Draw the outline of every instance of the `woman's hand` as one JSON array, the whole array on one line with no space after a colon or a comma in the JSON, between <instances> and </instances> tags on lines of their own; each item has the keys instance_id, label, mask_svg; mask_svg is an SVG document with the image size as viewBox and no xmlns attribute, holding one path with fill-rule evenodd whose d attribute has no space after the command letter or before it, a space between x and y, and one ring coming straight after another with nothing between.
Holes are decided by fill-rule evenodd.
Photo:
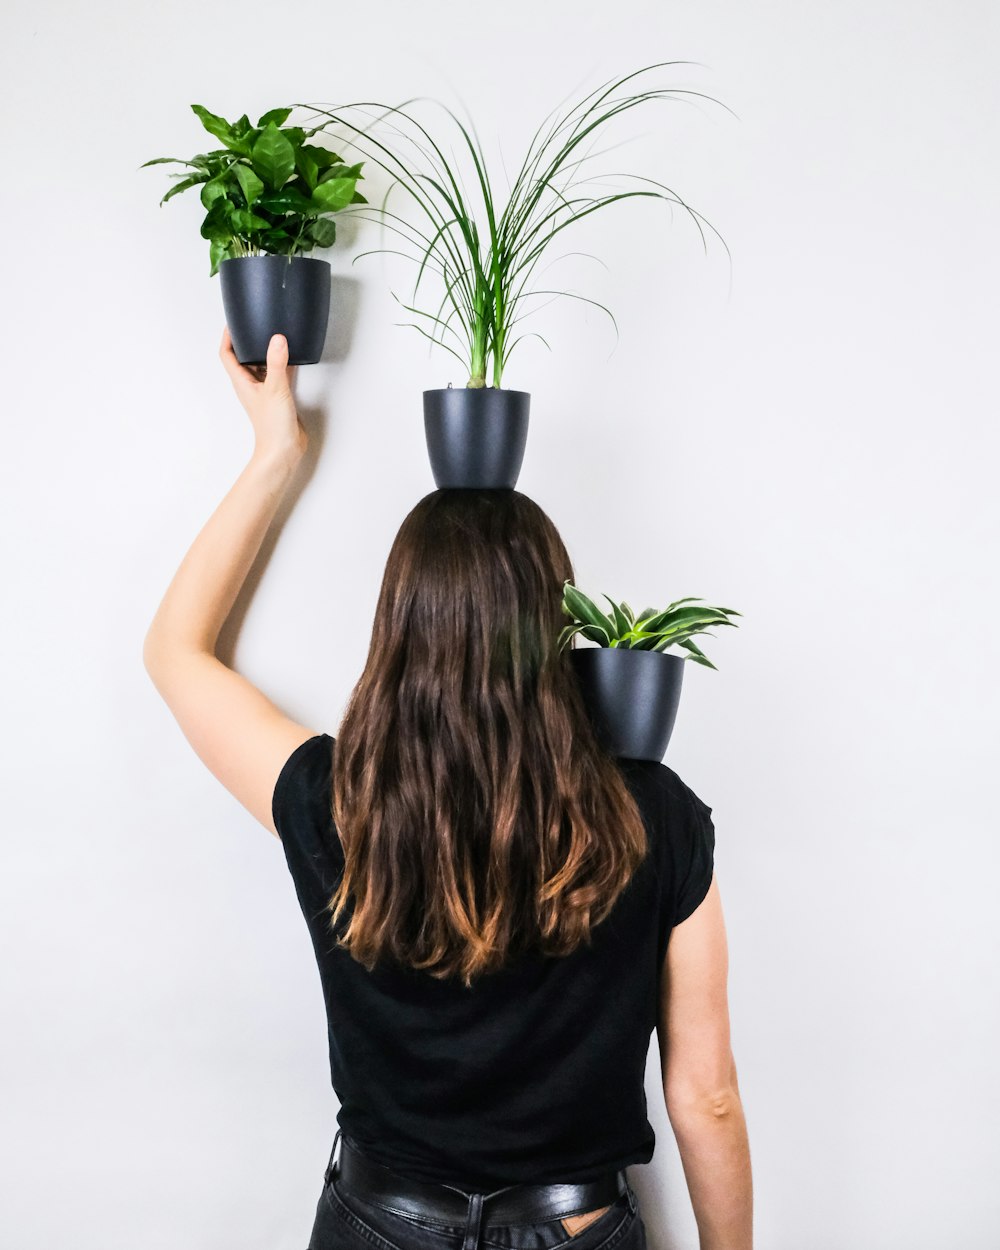
<instances>
[{"instance_id":1,"label":"woman's hand","mask_svg":"<svg viewBox=\"0 0 1000 1250\"><path fill-rule=\"evenodd\" d=\"M308 436L299 419L291 388L298 366L288 366L288 347L286 338L280 334L272 335L268 347L265 365L246 366L238 362L227 325L224 329L219 354L239 399L250 418L255 434L255 454L269 455L273 454L301 456L307 448Z\"/></svg>"}]
</instances>

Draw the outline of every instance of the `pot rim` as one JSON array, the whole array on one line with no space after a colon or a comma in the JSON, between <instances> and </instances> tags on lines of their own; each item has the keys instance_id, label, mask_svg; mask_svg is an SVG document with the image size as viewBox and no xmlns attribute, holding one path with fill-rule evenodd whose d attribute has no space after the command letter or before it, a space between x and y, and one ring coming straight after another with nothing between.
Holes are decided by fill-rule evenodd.
<instances>
[{"instance_id":1,"label":"pot rim","mask_svg":"<svg viewBox=\"0 0 1000 1250\"><path fill-rule=\"evenodd\" d=\"M263 253L265 254L234 257L226 257L219 262L219 268L231 262L256 261L283 261L287 263L303 262L330 266L330 262L322 258L298 255L277 254Z\"/></svg>"},{"instance_id":2,"label":"pot rim","mask_svg":"<svg viewBox=\"0 0 1000 1250\"><path fill-rule=\"evenodd\" d=\"M514 396L530 396L530 392L504 387L488 387L446 386L448 387L431 388L423 391L424 396L441 394L450 392L476 394L482 393L499 394Z\"/></svg>"},{"instance_id":3,"label":"pot rim","mask_svg":"<svg viewBox=\"0 0 1000 1250\"><path fill-rule=\"evenodd\" d=\"M670 660L674 660L682 663L686 662L686 657L673 652L661 651L659 652L647 649L608 647L598 644L587 646L573 647L568 650L571 656L584 654L590 652L599 652L634 655L647 655Z\"/></svg>"}]
</instances>

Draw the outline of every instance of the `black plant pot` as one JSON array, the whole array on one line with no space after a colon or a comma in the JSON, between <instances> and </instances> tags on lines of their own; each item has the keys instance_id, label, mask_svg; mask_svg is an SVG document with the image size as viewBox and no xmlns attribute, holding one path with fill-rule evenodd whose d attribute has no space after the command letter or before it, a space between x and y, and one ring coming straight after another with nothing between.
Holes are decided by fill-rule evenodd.
<instances>
[{"instance_id":1,"label":"black plant pot","mask_svg":"<svg viewBox=\"0 0 1000 1250\"><path fill-rule=\"evenodd\" d=\"M502 388L449 388L423 391L425 433L432 472L438 487L514 488L522 465L528 428L530 393Z\"/></svg>"},{"instance_id":2,"label":"black plant pot","mask_svg":"<svg viewBox=\"0 0 1000 1250\"><path fill-rule=\"evenodd\" d=\"M287 338L289 349L289 364L311 364L319 361L325 340L330 310L331 269L328 261L301 256L259 255L226 259L220 262L219 271L225 315L237 359L244 364L264 364L271 335L279 332Z\"/></svg>"},{"instance_id":3,"label":"black plant pot","mask_svg":"<svg viewBox=\"0 0 1000 1250\"><path fill-rule=\"evenodd\" d=\"M661 762L669 744L679 703L685 660L676 655L650 651L596 646L572 649L570 655L586 705L600 742L613 756Z\"/></svg>"}]
</instances>

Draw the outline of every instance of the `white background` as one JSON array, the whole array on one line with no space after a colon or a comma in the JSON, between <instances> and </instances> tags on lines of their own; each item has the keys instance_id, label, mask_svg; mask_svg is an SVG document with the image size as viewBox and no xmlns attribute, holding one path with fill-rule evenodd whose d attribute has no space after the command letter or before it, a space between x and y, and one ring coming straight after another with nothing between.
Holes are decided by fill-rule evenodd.
<instances>
[{"instance_id":1,"label":"white background","mask_svg":"<svg viewBox=\"0 0 1000 1250\"><path fill-rule=\"evenodd\" d=\"M188 107L194 101L230 118L292 102L433 96L469 106L489 153L516 167L530 133L557 103L652 60L690 60L662 80L725 101L652 107L621 124L606 165L666 180L723 233L704 251L690 218L649 202L612 208L566 245L595 253L607 266L571 259L548 276L611 306L621 327L567 299L537 314L552 353L532 341L516 351L504 383L532 392L532 426L520 485L560 526L584 589L652 603L695 594L745 615L705 645L719 672L690 665L669 762L713 808L730 945L733 1040L751 1140L757 1250L990 1250L1000 1239L995 764L997 753L996 553L998 14L987 2L567 3L340 5L45 3L10 10L3 45L3 280L4 860L0 880L3 1245L22 1250L303 1250L335 1127L318 975L279 846L200 764L142 670L141 641L170 576L251 452L250 427L216 355L224 319L194 192L158 208L170 167L138 168L154 155L188 156L215 146ZM419 393L461 379L450 358L394 322L411 273L378 256L350 263L375 232L341 226L328 360L300 370L299 405L312 436L310 458L224 636L237 667L297 719L333 733L364 658L383 561L402 516L430 488ZM646 1084L658 1145L652 1165L632 1171L655 1250L696 1247L696 1230L658 1084L654 1042Z\"/></svg>"}]
</instances>

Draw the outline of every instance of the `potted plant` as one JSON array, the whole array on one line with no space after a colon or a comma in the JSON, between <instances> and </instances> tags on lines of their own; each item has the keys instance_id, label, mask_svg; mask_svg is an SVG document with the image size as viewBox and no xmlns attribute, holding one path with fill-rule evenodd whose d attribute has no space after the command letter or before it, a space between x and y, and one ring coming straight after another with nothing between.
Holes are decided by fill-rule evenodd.
<instances>
[{"instance_id":1,"label":"potted plant","mask_svg":"<svg viewBox=\"0 0 1000 1250\"><path fill-rule=\"evenodd\" d=\"M159 157L139 167L175 162L188 168L170 176L180 179L160 200L161 206L180 192L198 185L205 214L200 233L210 244L210 277L219 273L226 319L237 358L244 364L264 364L271 335L282 332L288 340L290 365L314 363L320 359L327 329L330 304L330 265L327 261L302 255L316 247L331 247L337 232L331 216L351 204L367 203L357 190L362 164L346 165L334 151L306 141L319 131L284 125L294 106L269 110L252 126L246 113L232 124L197 104L190 105L208 132L221 141L224 147L186 159Z\"/></svg>"},{"instance_id":2,"label":"potted plant","mask_svg":"<svg viewBox=\"0 0 1000 1250\"><path fill-rule=\"evenodd\" d=\"M590 148L613 119L646 102L702 93L639 86L635 80L661 66L651 66L605 84L562 114L553 114L536 132L504 204L499 203L485 153L474 130L442 104L465 168L461 167L446 138L436 139L409 100L399 107L368 103L334 109L304 104L349 134L349 143L389 174L392 180L380 210L373 217L401 239L400 251L418 266L411 297L401 304L416 320L407 323L456 357L467 371L465 385L424 391L425 430L433 474L438 487L514 487L521 467L527 433L530 395L501 385L512 351L525 336L515 329L538 297L564 295L595 305L615 321L607 307L576 293L538 288L534 274L553 240L571 225L612 204L632 198L654 198L682 205L698 225L700 215L660 182L633 176L634 185L609 191L606 172L600 179L589 173ZM398 187L406 196L416 218L388 210L389 196ZM438 280L438 295L428 306L419 304L429 274Z\"/></svg>"},{"instance_id":3,"label":"potted plant","mask_svg":"<svg viewBox=\"0 0 1000 1250\"><path fill-rule=\"evenodd\" d=\"M661 611L649 607L636 615L626 602L617 603L604 594L612 611L606 613L568 581L563 586L563 612L572 619L559 634L559 649L567 649L578 634L599 645L587 648L573 648L569 655L599 739L611 754L622 757L660 761L665 754L674 725L680 696L684 662L687 658L716 669L692 639L714 625L736 625L729 617L742 615L727 607L693 606L699 597L682 598ZM666 654L666 649L677 645L688 654Z\"/></svg>"}]
</instances>

